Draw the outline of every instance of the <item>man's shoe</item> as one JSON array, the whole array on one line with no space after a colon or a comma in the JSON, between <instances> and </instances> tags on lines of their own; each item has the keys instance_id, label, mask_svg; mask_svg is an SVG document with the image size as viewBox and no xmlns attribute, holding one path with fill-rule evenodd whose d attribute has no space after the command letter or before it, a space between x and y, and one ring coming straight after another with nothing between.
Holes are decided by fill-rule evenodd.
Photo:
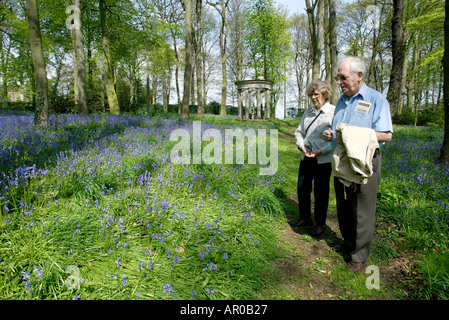
<instances>
[{"instance_id":1,"label":"man's shoe","mask_svg":"<svg viewBox=\"0 0 449 320\"><path fill-rule=\"evenodd\" d=\"M350 261L352 262L347 263L347 269L353 272L362 273L365 268L365 263Z\"/></svg>"},{"instance_id":2,"label":"man's shoe","mask_svg":"<svg viewBox=\"0 0 449 320\"><path fill-rule=\"evenodd\" d=\"M300 219L300 220L292 222L290 225L293 227L297 228L305 226L309 226L312 225L312 221L310 219L306 220L304 219Z\"/></svg>"},{"instance_id":3,"label":"man's shoe","mask_svg":"<svg viewBox=\"0 0 449 320\"><path fill-rule=\"evenodd\" d=\"M318 236L322 234L325 230L326 229L326 225L316 225L312 230L310 233L312 236Z\"/></svg>"}]
</instances>

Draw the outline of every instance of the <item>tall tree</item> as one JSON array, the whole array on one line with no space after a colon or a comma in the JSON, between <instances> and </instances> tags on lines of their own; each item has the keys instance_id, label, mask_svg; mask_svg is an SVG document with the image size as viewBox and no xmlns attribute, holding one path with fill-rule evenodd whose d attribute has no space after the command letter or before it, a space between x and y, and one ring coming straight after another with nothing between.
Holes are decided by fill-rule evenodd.
<instances>
[{"instance_id":1,"label":"tall tree","mask_svg":"<svg viewBox=\"0 0 449 320\"><path fill-rule=\"evenodd\" d=\"M229 34L228 49L229 55L228 60L231 72L231 76L233 77L235 81L239 81L244 80L244 63L246 58L244 44L244 29L241 25L245 25L245 21L244 6L243 2L239 0L231 0L229 4L230 16L228 23L229 30Z\"/></svg>"},{"instance_id":2,"label":"tall tree","mask_svg":"<svg viewBox=\"0 0 449 320\"><path fill-rule=\"evenodd\" d=\"M110 34L106 16L107 8L106 0L99 0L100 14L100 21L102 33L102 49L104 85L105 87L108 100L110 113L115 115L120 114L120 109L116 92L114 85L114 80L113 75L111 58L110 49Z\"/></svg>"},{"instance_id":3,"label":"tall tree","mask_svg":"<svg viewBox=\"0 0 449 320\"><path fill-rule=\"evenodd\" d=\"M181 112L181 117L184 119L189 118L189 109L190 93L192 82L192 33L191 16L192 0L185 0L183 4L185 11L185 70L184 75L183 94Z\"/></svg>"},{"instance_id":4,"label":"tall tree","mask_svg":"<svg viewBox=\"0 0 449 320\"><path fill-rule=\"evenodd\" d=\"M306 6L306 10L308 17L309 26L309 30L311 38L312 60L312 80L316 80L320 79L320 69L322 52L324 32L324 22L323 24L324 16L324 0L316 0L311 3L310 0L305 1Z\"/></svg>"},{"instance_id":5,"label":"tall tree","mask_svg":"<svg viewBox=\"0 0 449 320\"><path fill-rule=\"evenodd\" d=\"M7 28L6 21L7 23L7 17L9 13L7 8L2 6L0 9L0 69L2 81L0 92L0 102L5 109L8 105L8 99L7 95L8 91L8 66L11 54L11 46L10 41L6 42L6 38L9 38L6 32L5 33L2 29L6 30Z\"/></svg>"},{"instance_id":6,"label":"tall tree","mask_svg":"<svg viewBox=\"0 0 449 320\"><path fill-rule=\"evenodd\" d=\"M387 98L392 109L392 115L397 114L402 96L401 88L404 62L404 33L403 22L404 0L393 0L393 16L391 28L392 32L392 53L393 61L390 76L389 88Z\"/></svg>"},{"instance_id":7,"label":"tall tree","mask_svg":"<svg viewBox=\"0 0 449 320\"><path fill-rule=\"evenodd\" d=\"M26 0L26 11L28 23L30 46L32 55L35 83L36 96L35 111L35 124L44 127L48 127L48 92L47 75L42 46L42 40L39 19L39 12L37 2L37 0Z\"/></svg>"},{"instance_id":8,"label":"tall tree","mask_svg":"<svg viewBox=\"0 0 449 320\"><path fill-rule=\"evenodd\" d=\"M84 40L82 30L81 21L81 17L80 0L73 0L74 20L73 27L75 39L75 80L75 84L77 95L75 99L78 109L78 113L84 115L88 114L87 107L86 84L85 65L84 44Z\"/></svg>"},{"instance_id":9,"label":"tall tree","mask_svg":"<svg viewBox=\"0 0 449 320\"><path fill-rule=\"evenodd\" d=\"M439 161L446 164L449 164L449 1L447 0L445 2L445 9L444 32L444 44L443 67L444 76L443 83L443 97L444 119L444 135L443 144L440 152Z\"/></svg>"},{"instance_id":10,"label":"tall tree","mask_svg":"<svg viewBox=\"0 0 449 320\"><path fill-rule=\"evenodd\" d=\"M291 54L290 39L287 32L288 28L286 13L274 7L272 0L254 0L247 12L247 24L246 22L247 31L245 35L245 44L248 46L250 54L248 65L254 69L254 74L256 79L262 78L273 82L273 89L271 93L274 98L274 102L271 107L274 109L281 95L281 88L287 65L287 61Z\"/></svg>"},{"instance_id":11,"label":"tall tree","mask_svg":"<svg viewBox=\"0 0 449 320\"><path fill-rule=\"evenodd\" d=\"M292 33L293 65L297 89L297 96L296 96L298 111L302 109L306 109L307 105L308 99L304 99L304 88L307 81L307 75L311 66L310 39L307 18L306 14L297 14L292 17L291 35Z\"/></svg>"},{"instance_id":12,"label":"tall tree","mask_svg":"<svg viewBox=\"0 0 449 320\"><path fill-rule=\"evenodd\" d=\"M222 98L221 102L220 115L226 115L226 110L227 88L227 55L226 51L227 47L227 38L228 28L227 26L228 20L226 17L226 13L228 9L229 0L220 0L214 3L208 1L208 3L214 7L217 11L221 17L220 30L219 43L221 59L222 67Z\"/></svg>"},{"instance_id":13,"label":"tall tree","mask_svg":"<svg viewBox=\"0 0 449 320\"><path fill-rule=\"evenodd\" d=\"M203 0L196 0L196 17L197 21L196 44L196 61L197 83L197 98L198 114L203 115L205 112L204 108L203 85L203 52L202 47L203 49L202 33L203 35L202 28L202 18Z\"/></svg>"},{"instance_id":14,"label":"tall tree","mask_svg":"<svg viewBox=\"0 0 449 320\"><path fill-rule=\"evenodd\" d=\"M330 56L330 74L331 72L330 83L332 88L332 92L331 103L335 105L339 99L338 88L338 84L335 78L337 72L338 64L338 59L337 36L337 12L336 14L337 6L337 0L329 0L328 10L329 14L328 24L329 22L328 36Z\"/></svg>"}]
</instances>

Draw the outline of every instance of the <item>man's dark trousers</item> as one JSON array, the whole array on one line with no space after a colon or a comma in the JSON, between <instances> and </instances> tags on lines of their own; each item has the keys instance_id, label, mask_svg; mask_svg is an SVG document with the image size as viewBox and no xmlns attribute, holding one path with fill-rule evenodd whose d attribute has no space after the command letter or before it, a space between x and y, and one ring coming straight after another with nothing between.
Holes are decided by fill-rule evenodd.
<instances>
[{"instance_id":1,"label":"man's dark trousers","mask_svg":"<svg viewBox=\"0 0 449 320\"><path fill-rule=\"evenodd\" d=\"M377 150L373 162L373 174L368 180L367 184L359 184L353 183L348 187L341 183L338 178L334 178L334 185L336 197L337 209L337 214L340 231L346 244L353 250L351 254L352 261L365 263L370 253L373 239L374 226L377 200L377 190L380 182L381 172L381 155L379 150Z\"/></svg>"}]
</instances>

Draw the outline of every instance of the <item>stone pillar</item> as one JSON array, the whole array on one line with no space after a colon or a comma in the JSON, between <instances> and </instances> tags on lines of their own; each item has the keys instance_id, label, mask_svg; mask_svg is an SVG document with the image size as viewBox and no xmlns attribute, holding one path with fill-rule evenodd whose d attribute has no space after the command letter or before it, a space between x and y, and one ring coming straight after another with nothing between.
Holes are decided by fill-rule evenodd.
<instances>
[{"instance_id":1,"label":"stone pillar","mask_svg":"<svg viewBox=\"0 0 449 320\"><path fill-rule=\"evenodd\" d=\"M243 100L243 95L242 90L239 89L238 92L238 119L242 120L242 116Z\"/></svg>"},{"instance_id":2,"label":"stone pillar","mask_svg":"<svg viewBox=\"0 0 449 320\"><path fill-rule=\"evenodd\" d=\"M251 99L251 93L249 89L246 89L246 99L245 114L245 118L248 119L250 118Z\"/></svg>"},{"instance_id":3,"label":"stone pillar","mask_svg":"<svg viewBox=\"0 0 449 320\"><path fill-rule=\"evenodd\" d=\"M262 118L262 112L261 108L262 108L261 89L259 88L257 88L257 93L256 99L257 107L257 118L260 119Z\"/></svg>"},{"instance_id":4,"label":"stone pillar","mask_svg":"<svg viewBox=\"0 0 449 320\"><path fill-rule=\"evenodd\" d=\"M266 90L265 93L265 108L264 119L270 119L271 117L271 111L270 107L271 97L271 90Z\"/></svg>"}]
</instances>

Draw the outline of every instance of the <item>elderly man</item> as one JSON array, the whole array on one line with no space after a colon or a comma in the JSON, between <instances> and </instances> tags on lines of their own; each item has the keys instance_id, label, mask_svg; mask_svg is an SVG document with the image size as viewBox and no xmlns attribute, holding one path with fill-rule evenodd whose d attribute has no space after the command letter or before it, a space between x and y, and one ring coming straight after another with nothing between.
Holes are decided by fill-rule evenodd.
<instances>
[{"instance_id":1,"label":"elderly man","mask_svg":"<svg viewBox=\"0 0 449 320\"><path fill-rule=\"evenodd\" d=\"M364 84L364 76L366 69L364 62L358 57L348 57L342 61L338 69L337 80L343 94L337 103L331 129L324 132L322 137L327 141L332 141L333 149L335 149L338 143L342 143L341 135L336 129L338 122L352 126L370 128L374 130L380 145L391 140L393 131L389 104L384 95ZM347 265L348 269L355 272L362 272L371 250L372 245L378 188L381 174L381 151L377 148L373 158L373 174L365 184L352 183L348 185L343 184L338 178L334 177L334 185L336 196L339 227L345 243L335 246L336 251L351 253L351 260Z\"/></svg>"}]
</instances>

